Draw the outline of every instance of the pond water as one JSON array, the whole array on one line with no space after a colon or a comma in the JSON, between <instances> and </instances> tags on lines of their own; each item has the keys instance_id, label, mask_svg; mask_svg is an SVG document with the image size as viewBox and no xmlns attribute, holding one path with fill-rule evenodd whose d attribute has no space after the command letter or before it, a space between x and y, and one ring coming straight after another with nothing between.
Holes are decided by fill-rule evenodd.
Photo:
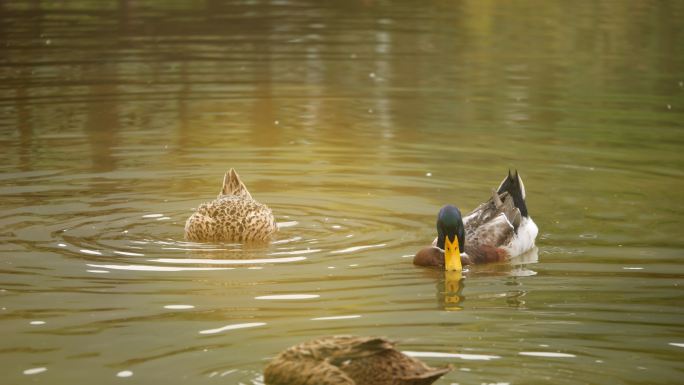
<instances>
[{"instance_id":1,"label":"pond water","mask_svg":"<svg viewBox=\"0 0 684 385\"><path fill-rule=\"evenodd\" d=\"M438 384L612 383L621 384L681 383L684 375L684 277L682 228L684 180L684 3L676 1L516 2L463 1L459 2L175 1L9 1L0 2L0 331L0 368L4 383L72 383L261 384L263 367L277 352L297 342L330 334L384 335L433 366L455 366ZM470 267L458 283L445 278L444 272L412 266L411 255L433 239L436 213L445 202L467 211L486 200L510 168L519 170L525 181L529 211L540 228L537 252L506 264ZM217 195L225 170L235 167L255 198L271 207L281 228L271 245L201 244L183 241L183 224L194 208Z\"/></svg>"}]
</instances>

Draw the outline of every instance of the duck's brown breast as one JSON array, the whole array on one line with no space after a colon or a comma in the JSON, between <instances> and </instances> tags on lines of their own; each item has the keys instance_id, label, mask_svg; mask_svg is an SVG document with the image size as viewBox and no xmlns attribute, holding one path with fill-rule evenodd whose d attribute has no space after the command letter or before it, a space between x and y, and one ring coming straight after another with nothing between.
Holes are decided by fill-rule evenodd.
<instances>
[{"instance_id":1,"label":"duck's brown breast","mask_svg":"<svg viewBox=\"0 0 684 385\"><path fill-rule=\"evenodd\" d=\"M444 252L438 248L433 246L428 246L418 251L415 255L413 260L413 264L419 266L440 267L444 267Z\"/></svg>"}]
</instances>

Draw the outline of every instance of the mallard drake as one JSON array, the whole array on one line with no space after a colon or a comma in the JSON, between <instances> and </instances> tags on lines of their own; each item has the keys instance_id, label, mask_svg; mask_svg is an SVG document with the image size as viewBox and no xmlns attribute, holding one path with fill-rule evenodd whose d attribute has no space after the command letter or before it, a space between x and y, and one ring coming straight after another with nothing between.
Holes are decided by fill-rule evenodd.
<instances>
[{"instance_id":1,"label":"mallard drake","mask_svg":"<svg viewBox=\"0 0 684 385\"><path fill-rule=\"evenodd\" d=\"M431 245L418 251L413 259L414 265L443 267L449 271L462 271L462 265L487 263L503 261L521 254L533 248L538 231L537 227L528 213L525 201L526 195L523 182L517 171L513 175L510 171L487 202L483 203L463 218L459 209L451 205L443 206L436 217L437 237Z\"/></svg>"},{"instance_id":2,"label":"mallard drake","mask_svg":"<svg viewBox=\"0 0 684 385\"><path fill-rule=\"evenodd\" d=\"M200 205L197 209L187 220L185 226L185 239L193 241L261 241L269 239L271 235L277 231L277 227L274 217L270 208L254 200L235 170L231 168L224 176L223 185L217 199Z\"/></svg>"},{"instance_id":3,"label":"mallard drake","mask_svg":"<svg viewBox=\"0 0 684 385\"><path fill-rule=\"evenodd\" d=\"M372 337L331 336L317 339L293 346L280 353L265 367L264 378L266 385L426 385L431 384L444 374L450 371L451 367L441 368L432 368L417 359L408 356L395 349L394 343L384 338Z\"/></svg>"}]
</instances>

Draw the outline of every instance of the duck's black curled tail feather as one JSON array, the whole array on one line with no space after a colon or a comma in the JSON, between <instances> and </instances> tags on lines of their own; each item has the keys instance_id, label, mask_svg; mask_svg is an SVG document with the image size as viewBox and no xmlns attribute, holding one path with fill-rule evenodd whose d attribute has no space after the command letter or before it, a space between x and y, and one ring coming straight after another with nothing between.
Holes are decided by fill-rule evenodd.
<instances>
[{"instance_id":1,"label":"duck's black curled tail feather","mask_svg":"<svg viewBox=\"0 0 684 385\"><path fill-rule=\"evenodd\" d=\"M513 198L514 204L516 208L518 208L522 217L528 217L528 213L525 201L525 191L523 183L516 169L514 176L509 169L507 177L503 180L498 189L496 193L500 194L504 192L508 192Z\"/></svg>"}]
</instances>

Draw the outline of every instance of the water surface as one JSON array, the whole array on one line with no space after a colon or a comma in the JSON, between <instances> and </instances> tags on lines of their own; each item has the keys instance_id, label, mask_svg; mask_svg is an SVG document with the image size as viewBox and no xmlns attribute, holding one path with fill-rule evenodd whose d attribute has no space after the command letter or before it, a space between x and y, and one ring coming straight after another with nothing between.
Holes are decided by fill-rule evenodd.
<instances>
[{"instance_id":1,"label":"water surface","mask_svg":"<svg viewBox=\"0 0 684 385\"><path fill-rule=\"evenodd\" d=\"M124 1L5 1L0 4L0 283L0 368L6 383L262 383L261 369L277 352L294 343L329 334L383 335L400 342L400 348L436 366L450 364L456 368L437 383L651 384L680 382L684 372L684 275L681 234L684 127L684 8L680 2L455 2L175 1L167 3ZM441 205L452 202L467 212L486 199L511 167L524 175L530 212L540 229L537 252L506 264L470 268L459 283L446 279L443 272L413 267L410 257L434 237L434 219ZM272 245L198 244L182 240L183 223L196 206L217 195L224 171L236 167L254 197L272 207L281 228Z\"/></svg>"}]
</instances>

